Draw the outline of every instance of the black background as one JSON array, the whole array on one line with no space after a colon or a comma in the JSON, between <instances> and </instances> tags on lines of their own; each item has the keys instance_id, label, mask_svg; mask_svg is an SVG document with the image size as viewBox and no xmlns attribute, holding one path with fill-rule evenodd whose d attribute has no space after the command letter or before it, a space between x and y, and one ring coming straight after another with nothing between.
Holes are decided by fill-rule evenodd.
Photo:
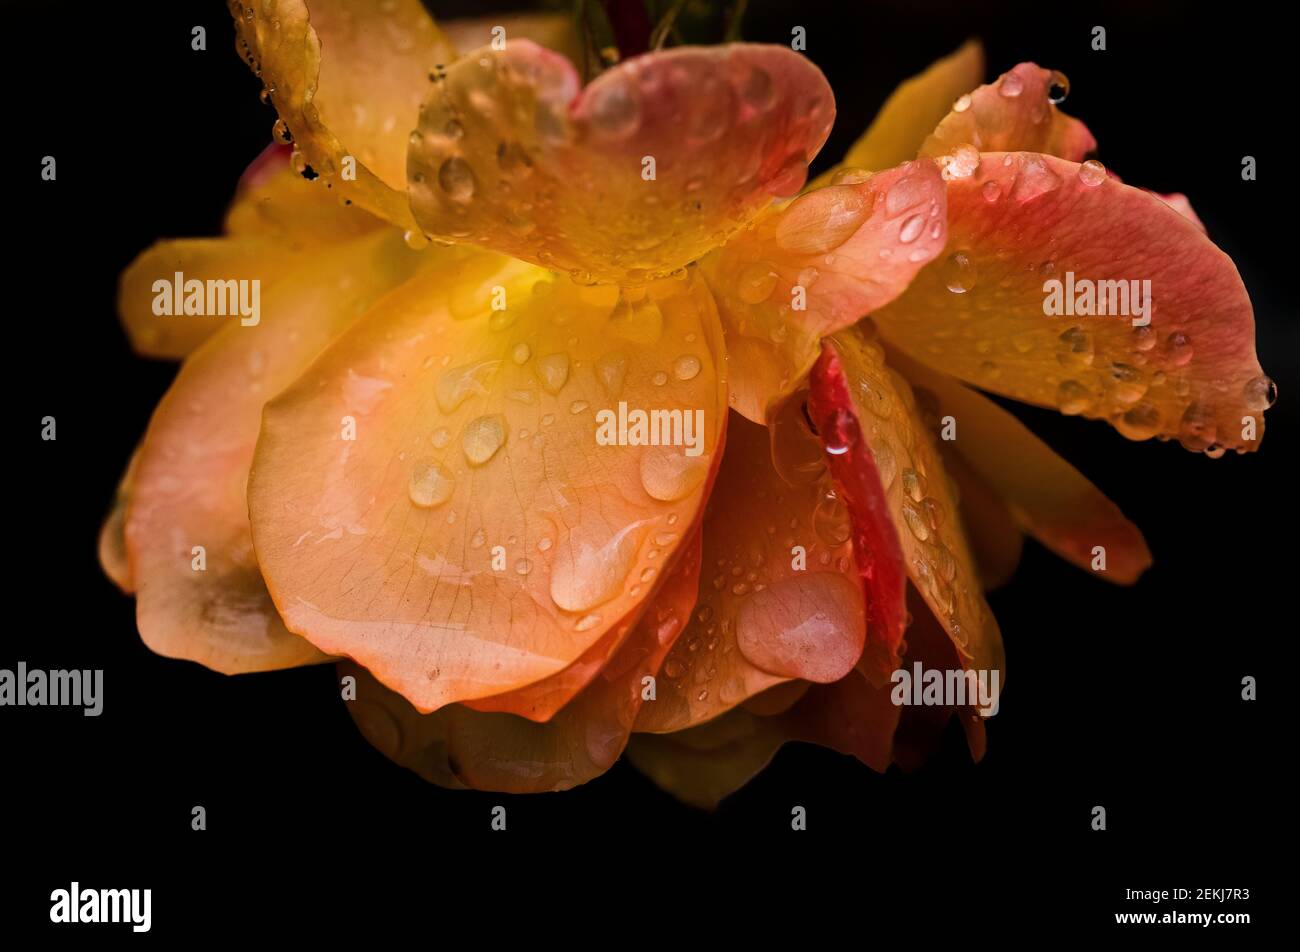
<instances>
[{"instance_id":1,"label":"black background","mask_svg":"<svg viewBox=\"0 0 1300 952\"><path fill-rule=\"evenodd\" d=\"M921 898L945 918L971 916L985 934L1040 919L1070 933L1146 907L1122 901L1123 888L1251 887L1257 923L1282 883L1268 872L1284 831L1282 769L1295 743L1280 731L1292 712L1294 450L1300 378L1292 313L1296 275L1293 127L1296 91L1285 26L1261 5L1205 13L1177 4L796 3L752 1L744 38L788 43L792 24L807 27L808 54L828 75L840 112L817 172L859 135L893 86L974 35L985 41L990 78L1026 58L1066 72L1073 83L1066 110L1085 120L1100 142L1099 158L1131 183L1188 194L1214 240L1235 259L1255 306L1259 359L1281 387L1261 453L1212 461L1170 444L1126 442L1107 426L1017 405L1015 412L1110 495L1145 532L1156 564L1134 589L1110 587L1028 543L1018 577L990 598L1005 637L1011 677L982 765L971 765L958 731L921 772L880 775L832 751L790 744L759 777L711 814L680 806L625 764L572 793L526 797L441 791L388 762L360 737L342 705L332 666L233 678L150 654L134 631L134 607L98 571L94 541L116 481L175 367L133 357L114 315L115 278L155 238L215 235L241 169L268 141L274 112L258 103L258 83L236 56L224 3L4 4L6 405L17 424L6 455L9 602L0 667L104 668L105 712L96 719L58 708L0 710L4 854L17 889L0 895L11 921L48 926L49 891L69 883L152 886L156 934L180 927L183 915L219 930L223 914L295 916L347 898L353 878L441 892L465 865L487 857L508 883L544 882L557 857L614 851L622 865L585 869L583 876L627 878L647 854L661 855L680 876L662 881L655 904L697 902L696 890L727 879L728 844L768 855L763 880L837 868L864 894L854 917L889 919L870 897ZM329 854L335 890L302 900L311 856ZM791 805L807 806L806 861L788 859ZM435 14L488 13L511 4L431 2ZM489 808L507 805L509 832L489 831ZM812 860L810 840L833 846L834 866ZM57 156L58 181L40 181L41 156ZM1261 700L1242 702L1240 681L1259 677ZM58 442L40 441L39 419L57 417ZM192 805L207 807L208 831L190 831ZM208 27L208 51L190 50L192 26ZM1092 806L1107 807L1109 830L1090 830ZM1242 156L1258 158L1258 181L1241 181ZM1107 27L1108 50L1090 50L1092 26ZM193 892L206 882L224 899Z\"/></svg>"}]
</instances>

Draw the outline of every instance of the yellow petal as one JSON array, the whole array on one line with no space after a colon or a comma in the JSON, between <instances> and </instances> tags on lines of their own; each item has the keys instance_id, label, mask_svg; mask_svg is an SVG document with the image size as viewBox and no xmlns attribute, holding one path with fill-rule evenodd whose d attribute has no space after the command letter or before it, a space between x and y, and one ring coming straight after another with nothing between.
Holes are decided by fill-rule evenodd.
<instances>
[{"instance_id":1,"label":"yellow petal","mask_svg":"<svg viewBox=\"0 0 1300 952\"><path fill-rule=\"evenodd\" d=\"M412 208L427 235L473 243L588 280L634 283L679 269L727 239L777 196L795 195L805 181L807 164L824 142L834 115L833 97L822 74L809 60L784 47L740 44L718 47L682 47L626 60L582 89L571 62L526 40L516 40L503 51L483 49L451 66L425 102L410 158Z\"/></svg>"},{"instance_id":2,"label":"yellow petal","mask_svg":"<svg viewBox=\"0 0 1300 952\"><path fill-rule=\"evenodd\" d=\"M557 13L516 12L475 17L461 17L441 22L441 28L460 53L467 53L497 42L509 43L517 39L525 39L558 53L576 63L580 60L583 50L583 40L577 26L577 19L571 12Z\"/></svg>"},{"instance_id":3,"label":"yellow petal","mask_svg":"<svg viewBox=\"0 0 1300 952\"><path fill-rule=\"evenodd\" d=\"M270 92L270 98L302 158L343 197L402 228L414 228L406 196L406 150L432 70L455 59L455 50L417 0L235 0L231 0L239 51Z\"/></svg>"}]
</instances>

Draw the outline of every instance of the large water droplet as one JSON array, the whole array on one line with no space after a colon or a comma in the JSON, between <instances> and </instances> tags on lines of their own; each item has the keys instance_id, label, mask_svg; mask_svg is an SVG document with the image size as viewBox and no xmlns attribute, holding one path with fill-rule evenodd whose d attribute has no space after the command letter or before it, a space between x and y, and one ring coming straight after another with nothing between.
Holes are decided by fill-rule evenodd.
<instances>
[{"instance_id":1,"label":"large water droplet","mask_svg":"<svg viewBox=\"0 0 1300 952\"><path fill-rule=\"evenodd\" d=\"M558 352L539 357L535 364L537 372L544 388L548 393L558 394L568 381L570 361L566 353Z\"/></svg>"},{"instance_id":2,"label":"large water droplet","mask_svg":"<svg viewBox=\"0 0 1300 952\"><path fill-rule=\"evenodd\" d=\"M474 176L470 165L463 159L459 157L452 157L445 160L440 167L438 174L439 183L444 192L454 201L463 202L469 201L473 196L475 188Z\"/></svg>"},{"instance_id":3,"label":"large water droplet","mask_svg":"<svg viewBox=\"0 0 1300 952\"><path fill-rule=\"evenodd\" d=\"M1278 393L1276 385L1272 379L1266 376L1258 376L1249 381L1243 388L1243 399L1248 410L1257 412L1265 410L1273 406L1276 401Z\"/></svg>"},{"instance_id":4,"label":"large water droplet","mask_svg":"<svg viewBox=\"0 0 1300 952\"><path fill-rule=\"evenodd\" d=\"M1191 340L1187 335L1181 332L1174 332L1167 337L1165 344L1165 351L1169 364L1174 367L1183 367L1191 361L1194 353Z\"/></svg>"},{"instance_id":5,"label":"large water droplet","mask_svg":"<svg viewBox=\"0 0 1300 952\"><path fill-rule=\"evenodd\" d=\"M810 255L823 254L840 246L855 233L871 212L870 202L858 189L848 186L829 186L811 192L797 199L780 214L775 233L776 244L784 251L797 255Z\"/></svg>"},{"instance_id":6,"label":"large water droplet","mask_svg":"<svg viewBox=\"0 0 1300 952\"><path fill-rule=\"evenodd\" d=\"M687 381L696 377L701 369L701 362L697 356L687 354L678 357L673 364L674 375L678 380Z\"/></svg>"},{"instance_id":7,"label":"large water droplet","mask_svg":"<svg viewBox=\"0 0 1300 952\"><path fill-rule=\"evenodd\" d=\"M771 296L779 276L775 269L765 262L751 262L740 273L737 279L736 294L743 302L749 304L757 304L766 300Z\"/></svg>"},{"instance_id":8,"label":"large water droplet","mask_svg":"<svg viewBox=\"0 0 1300 952\"><path fill-rule=\"evenodd\" d=\"M556 548L551 570L550 593L555 604L564 611L585 612L606 602L618 595L633 567L640 540L641 523L634 523L607 537L593 536L590 531L579 528L568 530Z\"/></svg>"},{"instance_id":9,"label":"large water droplet","mask_svg":"<svg viewBox=\"0 0 1300 952\"><path fill-rule=\"evenodd\" d=\"M1096 187L1106 180L1108 174L1103 164L1094 159L1090 159L1079 165L1078 176L1081 183L1089 187Z\"/></svg>"},{"instance_id":10,"label":"large water droplet","mask_svg":"<svg viewBox=\"0 0 1300 952\"><path fill-rule=\"evenodd\" d=\"M479 417L471 421L462 433L462 447L467 460L471 465L480 466L490 460L506 441L507 425L505 418L500 414L492 414Z\"/></svg>"},{"instance_id":11,"label":"large water droplet","mask_svg":"<svg viewBox=\"0 0 1300 952\"><path fill-rule=\"evenodd\" d=\"M449 369L441 375L435 387L435 395L439 408L445 413L451 413L472 396L477 395L486 395L489 391L489 383L500 364L500 360L486 360Z\"/></svg>"},{"instance_id":12,"label":"large water droplet","mask_svg":"<svg viewBox=\"0 0 1300 952\"><path fill-rule=\"evenodd\" d=\"M1070 82L1064 73L1058 70L1053 70L1049 78L1048 97L1051 103L1058 105L1067 99L1070 89Z\"/></svg>"},{"instance_id":13,"label":"large water droplet","mask_svg":"<svg viewBox=\"0 0 1300 952\"><path fill-rule=\"evenodd\" d=\"M1058 386L1056 398L1058 407L1063 414L1070 415L1077 415L1088 411L1093 405L1093 396L1083 384L1074 380L1065 380Z\"/></svg>"},{"instance_id":14,"label":"large water droplet","mask_svg":"<svg viewBox=\"0 0 1300 952\"><path fill-rule=\"evenodd\" d=\"M948 256L943 267L943 278L948 289L953 293L962 294L972 289L975 285L977 273L975 265L968 252L964 251L958 251Z\"/></svg>"}]
</instances>

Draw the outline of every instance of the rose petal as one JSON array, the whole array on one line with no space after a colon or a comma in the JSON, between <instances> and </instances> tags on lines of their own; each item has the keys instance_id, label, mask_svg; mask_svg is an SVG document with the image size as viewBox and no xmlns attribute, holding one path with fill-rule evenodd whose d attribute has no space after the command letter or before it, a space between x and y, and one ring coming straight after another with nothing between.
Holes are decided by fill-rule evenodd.
<instances>
[{"instance_id":1,"label":"rose petal","mask_svg":"<svg viewBox=\"0 0 1300 952\"><path fill-rule=\"evenodd\" d=\"M124 532L137 588L137 621L142 636L151 649L166 656L187 658L227 673L274 669L322 660L321 652L283 627L266 591L250 541L245 486L265 400L298 376L330 338L352 322L369 303L414 270L423 257L407 250L396 233L383 232L342 245L280 282L262 298L259 324L243 327L237 317L186 361L155 413L141 448ZM205 566L196 570L197 547L201 547Z\"/></svg>"},{"instance_id":2,"label":"rose petal","mask_svg":"<svg viewBox=\"0 0 1300 952\"><path fill-rule=\"evenodd\" d=\"M900 299L872 314L883 337L921 362L989 390L1032 403L1111 422L1128 438L1177 437L1190 449L1257 449L1272 390L1255 357L1253 312L1242 282L1230 259L1195 226L1162 201L1141 190L1081 172L1084 166L1037 154L985 154L975 175L948 182L950 253L921 272ZM1148 326L1133 326L1140 316L1049 316L1046 312L1053 280L1062 288L1070 275L1086 281L1150 281ZM1242 417L1257 429L1253 440Z\"/></svg>"},{"instance_id":3,"label":"rose petal","mask_svg":"<svg viewBox=\"0 0 1300 952\"><path fill-rule=\"evenodd\" d=\"M652 732L674 731L714 718L748 698L784 680L834 681L850 671L862 652L864 632L862 590L854 569L845 512L825 494L829 483L824 474L799 468L783 447L777 454L781 471L774 466L768 430L733 415L728 425L728 445L704 521L704 558L697 610L665 661L658 682L657 700L641 709L635 729Z\"/></svg>"},{"instance_id":4,"label":"rose petal","mask_svg":"<svg viewBox=\"0 0 1300 952\"><path fill-rule=\"evenodd\" d=\"M421 710L512 691L560 672L635 613L697 518L720 447L726 385L717 315L705 284L690 274L633 291L581 288L531 265L477 253L447 271L423 275L391 296L327 350L301 379L267 406L248 492L254 539L267 583L288 626L327 652L352 656ZM596 436L606 414L623 402L630 410L684 411L695 445L601 445Z\"/></svg>"},{"instance_id":5,"label":"rose petal","mask_svg":"<svg viewBox=\"0 0 1300 952\"><path fill-rule=\"evenodd\" d=\"M765 422L768 405L798 387L819 354L819 338L847 326L898 296L923 266L941 253L946 240L945 189L935 162L921 159L868 177L807 192L786 207L763 218L702 261L702 269L715 293L733 357L733 407L754 422Z\"/></svg>"},{"instance_id":6,"label":"rose petal","mask_svg":"<svg viewBox=\"0 0 1300 952\"><path fill-rule=\"evenodd\" d=\"M522 793L568 789L598 776L614 764L626 745L638 711L647 700L645 695L656 687L655 676L695 604L700 571L701 545L698 529L692 541L682 547L681 557L629 637L599 677L544 725L503 713L479 713L460 705L450 708L448 733L450 754L462 781L477 789Z\"/></svg>"},{"instance_id":7,"label":"rose petal","mask_svg":"<svg viewBox=\"0 0 1300 952\"><path fill-rule=\"evenodd\" d=\"M827 340L822 357L812 375L811 415L832 457L831 466L854 522L855 552L868 557L863 574L896 571L895 543L901 546L906 571L948 633L964 662L977 669L1002 668L1002 645L997 623L983 598L979 580L940 459L916 407L916 401L906 381L886 365L882 349L855 327ZM877 642L890 654L898 643L897 623L886 626ZM884 523L891 518L896 530L892 537Z\"/></svg>"},{"instance_id":8,"label":"rose petal","mask_svg":"<svg viewBox=\"0 0 1300 952\"><path fill-rule=\"evenodd\" d=\"M892 703L889 685L875 686L860 672L854 671L834 684L814 685L800 702L776 720L787 739L814 743L854 757L872 769L883 773L891 763L894 733L899 720L900 708Z\"/></svg>"},{"instance_id":9,"label":"rose petal","mask_svg":"<svg viewBox=\"0 0 1300 952\"><path fill-rule=\"evenodd\" d=\"M918 402L922 401L922 387L936 414L953 418L956 439L948 443L1007 503L1023 528L1049 549L1082 568L1089 569L1095 560L1095 546L1104 547L1107 567L1100 578L1129 585L1151 564L1151 556L1142 534L1101 491L1009 413L972 390L897 353L890 361L916 388Z\"/></svg>"},{"instance_id":10,"label":"rose petal","mask_svg":"<svg viewBox=\"0 0 1300 952\"><path fill-rule=\"evenodd\" d=\"M1021 63L995 81L959 98L921 147L920 154L935 157L947 155L964 145L981 152L1024 151L1050 154L1074 161L1080 161L1097 147L1096 141L1083 123L1063 113L1048 99L1053 73L1032 63Z\"/></svg>"},{"instance_id":11,"label":"rose petal","mask_svg":"<svg viewBox=\"0 0 1300 952\"><path fill-rule=\"evenodd\" d=\"M945 440L938 443L943 464L954 484L962 524L978 569L979 578L984 590L989 591L1006 584L1016 572L1022 554L1024 534L997 491Z\"/></svg>"},{"instance_id":12,"label":"rose petal","mask_svg":"<svg viewBox=\"0 0 1300 952\"><path fill-rule=\"evenodd\" d=\"M428 235L471 242L549 267L571 271L582 280L636 282L680 268L727 239L778 195L792 195L803 185L807 165L826 138L834 115L833 98L821 72L809 60L783 47L740 44L718 47L682 47L630 59L604 73L582 91L572 63L523 39L501 51L481 50L451 67L426 100L409 158L413 211Z\"/></svg>"},{"instance_id":13,"label":"rose petal","mask_svg":"<svg viewBox=\"0 0 1300 952\"><path fill-rule=\"evenodd\" d=\"M334 192L400 227L414 228L405 192L407 139L417 123L420 102L427 89L432 68L452 61L457 53L417 0L277 0L230 0L240 54L260 77L304 162L331 184Z\"/></svg>"}]
</instances>

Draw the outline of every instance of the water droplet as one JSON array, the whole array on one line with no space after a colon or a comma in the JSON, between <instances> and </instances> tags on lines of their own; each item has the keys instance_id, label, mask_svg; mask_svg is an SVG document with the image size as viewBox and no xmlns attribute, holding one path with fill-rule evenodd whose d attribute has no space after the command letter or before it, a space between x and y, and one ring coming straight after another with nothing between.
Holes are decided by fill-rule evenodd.
<instances>
[{"instance_id":1,"label":"water droplet","mask_svg":"<svg viewBox=\"0 0 1300 952\"><path fill-rule=\"evenodd\" d=\"M696 377L701 369L701 362L697 356L686 354L678 357L673 365L674 375L678 380L687 381Z\"/></svg>"},{"instance_id":2,"label":"water droplet","mask_svg":"<svg viewBox=\"0 0 1300 952\"><path fill-rule=\"evenodd\" d=\"M942 177L946 180L960 179L970 177L980 165L980 153L975 147L969 144L964 144L959 146L948 155L939 160L942 168Z\"/></svg>"},{"instance_id":3,"label":"water droplet","mask_svg":"<svg viewBox=\"0 0 1300 952\"><path fill-rule=\"evenodd\" d=\"M736 294L745 304L758 304L768 299L771 295L779 277L777 272L769 265L764 262L752 262L742 270L737 280Z\"/></svg>"},{"instance_id":4,"label":"water droplet","mask_svg":"<svg viewBox=\"0 0 1300 952\"><path fill-rule=\"evenodd\" d=\"M959 294L965 293L974 287L976 279L976 268L969 254L964 251L957 251L950 255L945 262L943 269L943 277L946 285L951 292Z\"/></svg>"},{"instance_id":5,"label":"water droplet","mask_svg":"<svg viewBox=\"0 0 1300 952\"><path fill-rule=\"evenodd\" d=\"M670 679L677 680L687 671L686 665L677 656L673 655L668 658L663 669L666 676Z\"/></svg>"},{"instance_id":6,"label":"water droplet","mask_svg":"<svg viewBox=\"0 0 1300 952\"><path fill-rule=\"evenodd\" d=\"M579 527L567 530L565 539L557 547L552 566L550 593L555 604L564 611L584 612L603 604L618 595L633 566L639 546L641 523L632 523L606 538L596 537Z\"/></svg>"},{"instance_id":7,"label":"water droplet","mask_svg":"<svg viewBox=\"0 0 1300 952\"><path fill-rule=\"evenodd\" d=\"M1141 352L1149 351L1157 345L1157 335L1153 328L1149 326L1141 326L1134 329L1133 333L1135 350Z\"/></svg>"},{"instance_id":8,"label":"water droplet","mask_svg":"<svg viewBox=\"0 0 1300 952\"><path fill-rule=\"evenodd\" d=\"M1012 72L1004 75L999 84L999 92L1001 96L1008 98L1014 98L1020 95L1023 90L1023 84L1020 78Z\"/></svg>"},{"instance_id":9,"label":"water droplet","mask_svg":"<svg viewBox=\"0 0 1300 952\"><path fill-rule=\"evenodd\" d=\"M1161 417L1159 409L1154 405L1148 402L1142 402L1129 409L1116 423L1116 427L1122 435L1129 439L1136 440L1146 440L1155 435L1159 429Z\"/></svg>"},{"instance_id":10,"label":"water droplet","mask_svg":"<svg viewBox=\"0 0 1300 952\"><path fill-rule=\"evenodd\" d=\"M430 435L430 441L435 448L443 448L451 441L451 433L446 427L439 427Z\"/></svg>"},{"instance_id":11,"label":"water droplet","mask_svg":"<svg viewBox=\"0 0 1300 952\"><path fill-rule=\"evenodd\" d=\"M1058 386L1056 398L1058 407L1063 414L1070 415L1077 415L1087 411L1093 406L1093 397L1086 387L1076 380L1065 380Z\"/></svg>"},{"instance_id":12,"label":"water droplet","mask_svg":"<svg viewBox=\"0 0 1300 952\"><path fill-rule=\"evenodd\" d=\"M455 488L455 480L451 473L435 460L422 460L415 464L411 473L408 490L412 503L421 508L431 508L442 504L450 498Z\"/></svg>"},{"instance_id":13,"label":"water droplet","mask_svg":"<svg viewBox=\"0 0 1300 952\"><path fill-rule=\"evenodd\" d=\"M1088 187L1096 187L1107 179L1107 173L1103 164L1094 159L1089 159L1079 166L1078 175L1080 182Z\"/></svg>"},{"instance_id":14,"label":"water droplet","mask_svg":"<svg viewBox=\"0 0 1300 952\"><path fill-rule=\"evenodd\" d=\"M822 436L822 441L826 452L832 455L844 455L857 443L860 435L858 420L848 409L838 408L834 412L828 426Z\"/></svg>"},{"instance_id":15,"label":"water droplet","mask_svg":"<svg viewBox=\"0 0 1300 952\"><path fill-rule=\"evenodd\" d=\"M1094 359L1094 351L1092 339L1081 327L1074 326L1061 333L1058 339L1059 345L1057 356L1060 364L1067 367L1080 368L1091 366Z\"/></svg>"},{"instance_id":16,"label":"water droplet","mask_svg":"<svg viewBox=\"0 0 1300 952\"><path fill-rule=\"evenodd\" d=\"M444 127L444 134L455 141L464 137L464 129L462 124L454 118L450 118L446 123Z\"/></svg>"},{"instance_id":17,"label":"water droplet","mask_svg":"<svg viewBox=\"0 0 1300 952\"><path fill-rule=\"evenodd\" d=\"M628 360L623 354L611 353L598 358L596 365L597 374L608 394L612 397L618 397L624 386Z\"/></svg>"},{"instance_id":18,"label":"water droplet","mask_svg":"<svg viewBox=\"0 0 1300 952\"><path fill-rule=\"evenodd\" d=\"M1144 375L1139 369L1131 365L1117 362L1111 365L1110 372L1113 383L1111 394L1116 402L1123 406L1127 406L1135 403L1145 395L1148 385Z\"/></svg>"},{"instance_id":19,"label":"water droplet","mask_svg":"<svg viewBox=\"0 0 1300 952\"><path fill-rule=\"evenodd\" d=\"M820 255L840 246L852 236L871 213L871 204L867 196L857 188L846 186L829 186L811 192L798 198L781 213L775 231L775 241L780 249L794 255Z\"/></svg>"},{"instance_id":20,"label":"water droplet","mask_svg":"<svg viewBox=\"0 0 1300 952\"><path fill-rule=\"evenodd\" d=\"M647 447L641 458L639 469L643 488L654 499L669 502L678 500L688 495L698 487L707 473L710 462L708 456L688 457L679 447Z\"/></svg>"},{"instance_id":21,"label":"water droplet","mask_svg":"<svg viewBox=\"0 0 1300 952\"><path fill-rule=\"evenodd\" d=\"M1189 363L1193 356L1193 348L1190 338L1182 332L1174 332L1166 338L1165 351L1170 365L1174 367L1182 367Z\"/></svg>"},{"instance_id":22,"label":"water droplet","mask_svg":"<svg viewBox=\"0 0 1300 952\"><path fill-rule=\"evenodd\" d=\"M1070 89L1070 83L1065 74L1058 70L1053 70L1049 78L1048 98L1051 103L1058 105L1067 99Z\"/></svg>"},{"instance_id":23,"label":"water droplet","mask_svg":"<svg viewBox=\"0 0 1300 952\"><path fill-rule=\"evenodd\" d=\"M589 630L600 623L601 617L597 614L592 613L579 618L574 625L574 630L580 632Z\"/></svg>"},{"instance_id":24,"label":"water droplet","mask_svg":"<svg viewBox=\"0 0 1300 952\"><path fill-rule=\"evenodd\" d=\"M569 357L566 353L558 352L539 357L535 366L544 388L548 393L556 394L564 387L568 380L570 363Z\"/></svg>"},{"instance_id":25,"label":"water droplet","mask_svg":"<svg viewBox=\"0 0 1300 952\"><path fill-rule=\"evenodd\" d=\"M293 142L293 136L287 124L281 119L277 119L273 126L273 136L278 143L285 144L289 144Z\"/></svg>"},{"instance_id":26,"label":"water droplet","mask_svg":"<svg viewBox=\"0 0 1300 952\"><path fill-rule=\"evenodd\" d=\"M1259 412L1263 411L1273 406L1276 401L1278 393L1277 386L1273 380L1266 376L1258 376L1249 381L1243 388L1243 399L1248 410Z\"/></svg>"},{"instance_id":27,"label":"water droplet","mask_svg":"<svg viewBox=\"0 0 1300 952\"><path fill-rule=\"evenodd\" d=\"M922 513L911 501L905 501L901 506L904 520L912 534L919 541L924 542L930 537L930 530Z\"/></svg>"},{"instance_id":28,"label":"water droplet","mask_svg":"<svg viewBox=\"0 0 1300 952\"><path fill-rule=\"evenodd\" d=\"M739 85L739 90L741 98L745 104L760 112L769 108L774 101L772 77L760 67L753 66L745 74Z\"/></svg>"},{"instance_id":29,"label":"water droplet","mask_svg":"<svg viewBox=\"0 0 1300 952\"><path fill-rule=\"evenodd\" d=\"M924 496L924 490L923 479L918 472L910 468L905 468L902 472L902 486L904 493L916 502L920 502Z\"/></svg>"},{"instance_id":30,"label":"water droplet","mask_svg":"<svg viewBox=\"0 0 1300 952\"><path fill-rule=\"evenodd\" d=\"M1020 202L1027 202L1059 187L1061 183L1060 177L1047 165L1041 156L1029 153L1025 158L1022 166L1018 171L1011 190L1011 197Z\"/></svg>"},{"instance_id":31,"label":"water droplet","mask_svg":"<svg viewBox=\"0 0 1300 952\"><path fill-rule=\"evenodd\" d=\"M521 365L527 362L531 355L531 351L529 345L524 342L518 342L512 350L512 359L516 365Z\"/></svg>"},{"instance_id":32,"label":"water droplet","mask_svg":"<svg viewBox=\"0 0 1300 952\"><path fill-rule=\"evenodd\" d=\"M439 408L445 413L451 413L474 395L485 395L489 392L488 385L500 364L500 360L489 360L460 366L447 370L440 377L435 387L435 395Z\"/></svg>"},{"instance_id":33,"label":"water droplet","mask_svg":"<svg viewBox=\"0 0 1300 952\"><path fill-rule=\"evenodd\" d=\"M925 217L922 215L914 215L903 222L899 232L898 239L900 243L910 243L918 238L925 224Z\"/></svg>"},{"instance_id":34,"label":"water droplet","mask_svg":"<svg viewBox=\"0 0 1300 952\"><path fill-rule=\"evenodd\" d=\"M666 384L669 376L664 372L660 371L652 375L652 383L656 386L662 386Z\"/></svg>"},{"instance_id":35,"label":"water droplet","mask_svg":"<svg viewBox=\"0 0 1300 952\"><path fill-rule=\"evenodd\" d=\"M804 410L807 393L800 393L771 406L767 420L772 466L782 480L792 486L810 485L821 479L826 469L821 443L809 427Z\"/></svg>"},{"instance_id":36,"label":"water droplet","mask_svg":"<svg viewBox=\"0 0 1300 952\"><path fill-rule=\"evenodd\" d=\"M577 400L572 403L570 407L570 413L575 415L581 413L587 409L589 405L587 401Z\"/></svg>"},{"instance_id":37,"label":"water droplet","mask_svg":"<svg viewBox=\"0 0 1300 952\"><path fill-rule=\"evenodd\" d=\"M529 574L532 568L532 564L529 560L521 558L515 564L515 572L521 576Z\"/></svg>"},{"instance_id":38,"label":"water droplet","mask_svg":"<svg viewBox=\"0 0 1300 952\"><path fill-rule=\"evenodd\" d=\"M832 489L824 494L814 510L813 519L814 529L820 538L829 545L836 546L848 541L851 533L851 521L847 507Z\"/></svg>"},{"instance_id":39,"label":"water droplet","mask_svg":"<svg viewBox=\"0 0 1300 952\"><path fill-rule=\"evenodd\" d=\"M506 441L507 425L505 418L500 413L478 417L467 424L462 434L462 446L466 459L471 465L480 466L489 461Z\"/></svg>"},{"instance_id":40,"label":"water droplet","mask_svg":"<svg viewBox=\"0 0 1300 952\"><path fill-rule=\"evenodd\" d=\"M769 194L779 198L789 197L798 193L803 187L807 180L807 164L801 154L796 154L790 158L772 178L768 180L766 187Z\"/></svg>"},{"instance_id":41,"label":"water droplet","mask_svg":"<svg viewBox=\"0 0 1300 952\"><path fill-rule=\"evenodd\" d=\"M982 189L982 194L985 201L991 203L997 202L1001 195L1001 185L995 180L990 179L983 184Z\"/></svg>"},{"instance_id":42,"label":"water droplet","mask_svg":"<svg viewBox=\"0 0 1300 952\"><path fill-rule=\"evenodd\" d=\"M475 188L474 176L470 165L463 159L459 157L452 157L447 159L441 164L438 174L439 183L444 192L453 200L459 202L467 202L472 198Z\"/></svg>"},{"instance_id":43,"label":"water droplet","mask_svg":"<svg viewBox=\"0 0 1300 952\"><path fill-rule=\"evenodd\" d=\"M970 108L972 101L972 97L968 94L963 94L954 102L952 108L954 112L961 113L966 111Z\"/></svg>"}]
</instances>

